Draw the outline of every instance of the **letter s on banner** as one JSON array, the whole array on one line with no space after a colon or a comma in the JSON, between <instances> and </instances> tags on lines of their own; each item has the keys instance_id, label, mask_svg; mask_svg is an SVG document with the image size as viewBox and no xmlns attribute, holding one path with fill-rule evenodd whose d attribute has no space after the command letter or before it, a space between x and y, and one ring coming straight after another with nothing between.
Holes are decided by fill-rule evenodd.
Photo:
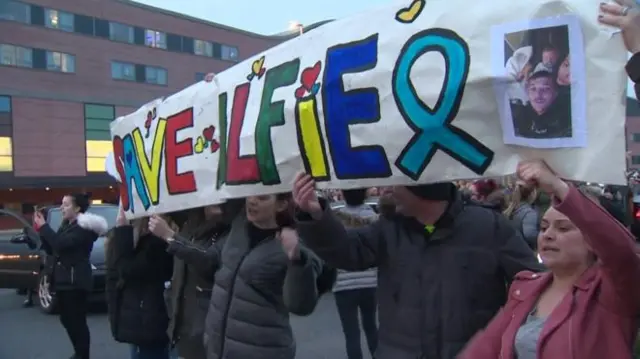
<instances>
[{"instance_id":1,"label":"letter s on banner","mask_svg":"<svg viewBox=\"0 0 640 359\"><path fill-rule=\"evenodd\" d=\"M406 175L417 181L439 148L476 173L481 175L487 169L493 158L493 152L469 134L451 124L458 112L463 95L470 64L470 58L468 46L462 38L451 30L436 28L422 31L412 36L402 48L393 73L393 94L399 110L402 116L415 133L395 162L396 167ZM432 51L440 52L445 60L446 67L444 83L438 99L433 109L420 100L410 78L411 67L422 55Z\"/></svg>"}]
</instances>

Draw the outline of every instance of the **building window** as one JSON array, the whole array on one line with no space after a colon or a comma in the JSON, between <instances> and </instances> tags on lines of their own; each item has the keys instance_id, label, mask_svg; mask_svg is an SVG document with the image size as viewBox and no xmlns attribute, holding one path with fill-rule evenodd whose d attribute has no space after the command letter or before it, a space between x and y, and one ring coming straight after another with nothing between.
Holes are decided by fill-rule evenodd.
<instances>
[{"instance_id":1,"label":"building window","mask_svg":"<svg viewBox=\"0 0 640 359\"><path fill-rule=\"evenodd\" d=\"M150 47L163 49L167 49L166 33L161 32L147 29L145 32L145 45Z\"/></svg>"},{"instance_id":2,"label":"building window","mask_svg":"<svg viewBox=\"0 0 640 359\"><path fill-rule=\"evenodd\" d=\"M0 172L9 172L13 170L12 157L12 141L11 137L0 137Z\"/></svg>"},{"instance_id":3,"label":"building window","mask_svg":"<svg viewBox=\"0 0 640 359\"><path fill-rule=\"evenodd\" d=\"M73 32L74 30L74 15L70 13L65 12L51 9L46 9L45 16L45 23L46 27L55 29L59 29L64 31Z\"/></svg>"},{"instance_id":4,"label":"building window","mask_svg":"<svg viewBox=\"0 0 640 359\"><path fill-rule=\"evenodd\" d=\"M212 57L213 55L213 44L210 42L205 41L201 40L194 40L194 53L197 55Z\"/></svg>"},{"instance_id":5,"label":"building window","mask_svg":"<svg viewBox=\"0 0 640 359\"><path fill-rule=\"evenodd\" d=\"M11 115L11 98L7 96L0 96L0 172L8 172L13 170L12 155L12 141L11 136L12 132Z\"/></svg>"},{"instance_id":6,"label":"building window","mask_svg":"<svg viewBox=\"0 0 640 359\"><path fill-rule=\"evenodd\" d=\"M113 79L130 81L136 81L135 72L135 65L133 64L113 61L111 64L111 71Z\"/></svg>"},{"instance_id":7,"label":"building window","mask_svg":"<svg viewBox=\"0 0 640 359\"><path fill-rule=\"evenodd\" d=\"M109 38L114 41L129 43L134 43L134 28L131 26L113 22L109 22Z\"/></svg>"},{"instance_id":8,"label":"building window","mask_svg":"<svg viewBox=\"0 0 640 359\"><path fill-rule=\"evenodd\" d=\"M32 49L13 45L4 44L0 44L0 64L10 66L26 67L31 68L33 65L33 53Z\"/></svg>"},{"instance_id":9,"label":"building window","mask_svg":"<svg viewBox=\"0 0 640 359\"><path fill-rule=\"evenodd\" d=\"M74 28L75 32L86 35L93 36L95 32L94 29L94 19L93 17L75 14L74 17Z\"/></svg>"},{"instance_id":10,"label":"building window","mask_svg":"<svg viewBox=\"0 0 640 359\"><path fill-rule=\"evenodd\" d=\"M636 155L632 156L631 157L631 161L633 165L640 165L640 156Z\"/></svg>"},{"instance_id":11,"label":"building window","mask_svg":"<svg viewBox=\"0 0 640 359\"><path fill-rule=\"evenodd\" d=\"M110 124L115 118L115 106L92 104L85 104L84 108L85 122L86 150L86 163L88 172L105 172L105 163L107 155L113 150L110 133Z\"/></svg>"},{"instance_id":12,"label":"building window","mask_svg":"<svg viewBox=\"0 0 640 359\"><path fill-rule=\"evenodd\" d=\"M221 59L225 60L234 61L238 61L239 56L238 49L237 47L234 47L226 45L222 45L221 48Z\"/></svg>"},{"instance_id":13,"label":"building window","mask_svg":"<svg viewBox=\"0 0 640 359\"><path fill-rule=\"evenodd\" d=\"M163 85L167 85L167 70L163 68L150 66L145 66L145 82L151 84Z\"/></svg>"},{"instance_id":14,"label":"building window","mask_svg":"<svg viewBox=\"0 0 640 359\"><path fill-rule=\"evenodd\" d=\"M633 142L640 142L640 133L633 133L632 138Z\"/></svg>"},{"instance_id":15,"label":"building window","mask_svg":"<svg viewBox=\"0 0 640 359\"><path fill-rule=\"evenodd\" d=\"M59 52L47 51L46 57L47 65L47 70L52 71L68 73L75 73L75 56L68 54Z\"/></svg>"},{"instance_id":16,"label":"building window","mask_svg":"<svg viewBox=\"0 0 640 359\"><path fill-rule=\"evenodd\" d=\"M27 4L15 1L0 1L0 19L4 20L8 20L20 22L28 24L31 22L31 7Z\"/></svg>"},{"instance_id":17,"label":"building window","mask_svg":"<svg viewBox=\"0 0 640 359\"><path fill-rule=\"evenodd\" d=\"M11 98L7 96L0 96L0 113L10 113L11 111Z\"/></svg>"}]
</instances>

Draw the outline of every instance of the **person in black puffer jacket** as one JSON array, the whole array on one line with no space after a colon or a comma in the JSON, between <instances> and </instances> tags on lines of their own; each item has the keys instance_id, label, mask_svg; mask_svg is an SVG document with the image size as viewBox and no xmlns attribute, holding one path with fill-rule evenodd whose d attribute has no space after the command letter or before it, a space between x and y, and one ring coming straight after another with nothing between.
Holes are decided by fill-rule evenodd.
<instances>
[{"instance_id":1,"label":"person in black puffer jacket","mask_svg":"<svg viewBox=\"0 0 640 359\"><path fill-rule=\"evenodd\" d=\"M315 309L321 291L330 288L333 276L328 276L327 280L320 280L325 272L322 263L312 252L302 245L294 229L285 225L293 223L290 194L252 196L246 199L245 211L238 213L232 221L230 230L202 252L209 252L212 265L210 279L213 283L203 337L207 359L294 359L296 348L292 330L289 320L289 314L308 315ZM153 216L150 221L150 228L153 233L172 243L189 241L180 234L167 228L165 222ZM204 356L190 356L195 359L202 359ZM184 356L179 347L179 356Z\"/></svg>"},{"instance_id":2,"label":"person in black puffer jacket","mask_svg":"<svg viewBox=\"0 0 640 359\"><path fill-rule=\"evenodd\" d=\"M106 285L109 320L113 337L116 341L131 344L131 359L169 359L169 338L166 331L169 323L169 319L164 299L164 283L171 278L173 267L173 257L166 251L168 244L163 240L148 232L148 218L136 220L130 226L124 215L121 207L117 224L105 243L107 260L107 278Z\"/></svg>"}]
</instances>

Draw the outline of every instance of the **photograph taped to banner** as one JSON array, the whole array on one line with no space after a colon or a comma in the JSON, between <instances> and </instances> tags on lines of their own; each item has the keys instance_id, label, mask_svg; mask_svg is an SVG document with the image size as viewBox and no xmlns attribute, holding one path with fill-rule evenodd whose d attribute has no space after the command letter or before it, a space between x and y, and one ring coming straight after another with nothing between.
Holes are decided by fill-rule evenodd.
<instances>
[{"instance_id":1,"label":"photograph taped to banner","mask_svg":"<svg viewBox=\"0 0 640 359\"><path fill-rule=\"evenodd\" d=\"M124 210L131 218L220 203L226 199L291 191L291 181L300 169L314 176L319 188L349 188L414 184L482 177L497 177L513 173L519 160L542 157L565 178L615 184L624 182L624 139L625 108L620 99L625 90L624 66L627 54L621 39L603 31L596 20L597 4L578 0L542 0L534 2L495 1L490 7L461 0L437 0L384 6L349 18L329 23L250 58L216 75L213 82L201 81L169 97L150 102L132 114L114 121L111 128L117 171L122 179L121 192ZM501 86L515 82L506 70L511 56L530 43L511 38L545 37L545 28L557 29L551 45L566 43L570 88L565 91L571 100L557 134L555 127L546 129L526 116L512 114L508 95L497 96ZM557 66L566 62L556 52L539 53ZM550 77L534 65L528 73L532 79ZM535 105L554 102L540 95ZM512 53L505 53L505 43L511 44ZM573 40L576 34L582 34L583 40Z\"/></svg>"},{"instance_id":2,"label":"photograph taped to banner","mask_svg":"<svg viewBox=\"0 0 640 359\"><path fill-rule=\"evenodd\" d=\"M506 73L508 81L499 80L495 87L497 101L499 102L504 143L539 148L585 147L587 143L586 113L586 75L584 65L584 45L579 19L571 14L527 21L492 26L492 43L493 51L492 66L497 76Z\"/></svg>"}]
</instances>

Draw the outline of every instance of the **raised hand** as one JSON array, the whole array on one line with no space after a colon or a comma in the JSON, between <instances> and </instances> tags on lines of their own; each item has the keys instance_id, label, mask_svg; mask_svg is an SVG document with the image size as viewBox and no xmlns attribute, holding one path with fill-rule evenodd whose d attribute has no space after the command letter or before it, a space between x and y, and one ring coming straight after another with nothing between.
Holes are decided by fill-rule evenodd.
<instances>
[{"instance_id":1,"label":"raised hand","mask_svg":"<svg viewBox=\"0 0 640 359\"><path fill-rule=\"evenodd\" d=\"M122 202L120 202L118 212L118 214L116 218L116 226L118 227L125 226L129 224L129 222L126 217L125 212L122 205Z\"/></svg>"},{"instance_id":2,"label":"raised hand","mask_svg":"<svg viewBox=\"0 0 640 359\"><path fill-rule=\"evenodd\" d=\"M163 239L168 240L172 239L175 233L164 219L157 215L152 215L149 220L148 229L152 233L158 237Z\"/></svg>"},{"instance_id":3,"label":"raised hand","mask_svg":"<svg viewBox=\"0 0 640 359\"><path fill-rule=\"evenodd\" d=\"M275 238L280 242L284 252L290 260L294 260L299 259L300 256L299 241L297 233L294 229L285 226Z\"/></svg>"},{"instance_id":4,"label":"raised hand","mask_svg":"<svg viewBox=\"0 0 640 359\"><path fill-rule=\"evenodd\" d=\"M604 24L620 28L626 49L633 54L640 52L640 10L635 2L631 0L615 0L615 2L605 3L601 3L600 10L599 21Z\"/></svg>"},{"instance_id":5,"label":"raised hand","mask_svg":"<svg viewBox=\"0 0 640 359\"><path fill-rule=\"evenodd\" d=\"M315 182L311 176L303 172L299 172L294 179L293 188L293 198L295 203L298 208L314 216L322 213L322 209L316 193Z\"/></svg>"},{"instance_id":6,"label":"raised hand","mask_svg":"<svg viewBox=\"0 0 640 359\"><path fill-rule=\"evenodd\" d=\"M529 160L520 162L517 167L517 174L519 178L528 184L536 186L546 193L553 195L561 200L565 198L569 190L568 184L558 177L556 173L542 160Z\"/></svg>"},{"instance_id":7,"label":"raised hand","mask_svg":"<svg viewBox=\"0 0 640 359\"><path fill-rule=\"evenodd\" d=\"M33 215L33 221L35 225L38 229L41 227L45 224L46 224L46 221L43 215L40 211L35 211Z\"/></svg>"}]
</instances>

